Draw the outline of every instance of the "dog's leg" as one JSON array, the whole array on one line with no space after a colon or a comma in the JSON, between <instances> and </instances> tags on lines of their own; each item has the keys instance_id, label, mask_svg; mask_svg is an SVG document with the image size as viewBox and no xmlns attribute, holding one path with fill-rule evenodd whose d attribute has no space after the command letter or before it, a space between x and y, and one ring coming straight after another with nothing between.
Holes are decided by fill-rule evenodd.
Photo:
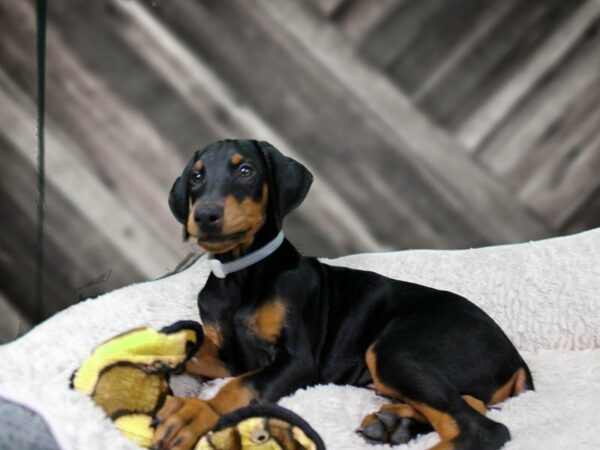
<instances>
[{"instance_id":1,"label":"dog's leg","mask_svg":"<svg viewBox=\"0 0 600 450\"><path fill-rule=\"evenodd\" d=\"M408 406L397 407L396 411L401 412L403 417L408 417L412 424L427 421L440 436L441 442L433 449L438 450L452 449L457 450L497 450L511 437L506 427L485 417L485 405L479 400L469 396L462 397L451 383L440 373L436 370L427 357L400 351L393 353L384 352L378 353L378 346L371 346L366 355L366 362L377 390L387 396L403 400ZM386 442L390 442L391 433L382 433ZM397 348L396 342L392 348Z\"/></svg>"},{"instance_id":2,"label":"dog's leg","mask_svg":"<svg viewBox=\"0 0 600 450\"><path fill-rule=\"evenodd\" d=\"M218 336L220 332L213 326L209 325L204 326L205 333L203 342L196 354L186 364L185 371L191 375L204 377L213 379L231 376L230 372L225 364L219 357L219 348L220 344Z\"/></svg>"},{"instance_id":3,"label":"dog's leg","mask_svg":"<svg viewBox=\"0 0 600 450\"><path fill-rule=\"evenodd\" d=\"M530 385L532 384L525 368L519 368L508 381L495 391L488 403L491 405L502 402L509 397L518 395L528 389L532 388Z\"/></svg>"},{"instance_id":4,"label":"dog's leg","mask_svg":"<svg viewBox=\"0 0 600 450\"><path fill-rule=\"evenodd\" d=\"M314 381L314 371L310 356L304 355L293 356L281 351L275 358L272 364L262 369L239 376L225 384L213 398L207 401L194 398L181 398L171 397L156 415L156 429L153 441L155 449L166 450L187 450L192 448L201 436L205 434L215 426L220 416L247 405L254 401L272 402Z\"/></svg>"},{"instance_id":5,"label":"dog's leg","mask_svg":"<svg viewBox=\"0 0 600 450\"><path fill-rule=\"evenodd\" d=\"M406 403L401 402L397 403L389 403L385 404L376 412L368 415L363 419L359 432L363 434L366 439L375 443L387 442L393 445L399 445L407 442L419 435L433 431L432 426L422 414L412 406ZM461 396L470 406L484 415L487 413L487 408L482 401L474 397L467 395Z\"/></svg>"}]
</instances>

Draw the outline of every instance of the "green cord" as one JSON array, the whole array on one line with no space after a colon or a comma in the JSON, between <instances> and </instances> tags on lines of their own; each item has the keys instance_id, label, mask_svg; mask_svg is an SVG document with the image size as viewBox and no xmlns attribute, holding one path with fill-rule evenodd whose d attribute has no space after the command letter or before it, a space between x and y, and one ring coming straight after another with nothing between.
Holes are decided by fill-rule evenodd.
<instances>
[{"instance_id":1,"label":"green cord","mask_svg":"<svg viewBox=\"0 0 600 450\"><path fill-rule=\"evenodd\" d=\"M37 184L38 193L37 208L36 251L36 303L33 318L35 323L41 322L45 316L44 294L43 290L44 260L44 233L45 211L45 143L44 138L45 116L45 65L47 6L46 0L36 0L37 49L37 119L38 123L37 132L37 167L38 171Z\"/></svg>"}]
</instances>

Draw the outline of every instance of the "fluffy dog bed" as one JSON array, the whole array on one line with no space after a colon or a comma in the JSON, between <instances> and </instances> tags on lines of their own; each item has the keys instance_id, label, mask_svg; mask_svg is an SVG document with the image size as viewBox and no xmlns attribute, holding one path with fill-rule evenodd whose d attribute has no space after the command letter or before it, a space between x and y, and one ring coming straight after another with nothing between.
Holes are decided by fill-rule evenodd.
<instances>
[{"instance_id":1,"label":"fluffy dog bed","mask_svg":"<svg viewBox=\"0 0 600 450\"><path fill-rule=\"evenodd\" d=\"M373 270L385 275L457 292L477 303L499 323L520 350L532 370L537 390L508 400L489 415L508 426L514 439L505 446L506 450L563 449L599 449L600 382L600 229L572 236L522 244L458 251L412 251L356 255L327 261L332 264ZM197 320L196 296L209 273L205 260L200 258L190 269L164 279L130 286L78 304L56 315L15 342L0 347L0 396L36 408L45 418L62 449L132 449L137 448L119 434L90 399L69 389L69 378L95 346L117 334L137 326L161 327L182 319ZM279 403L301 415L320 433L329 449L382 449L391 447L367 445L354 431L364 415L378 408L384 401L366 389L329 385L300 390ZM177 393L210 396L222 382L218 381L201 386L190 379L181 376L175 383ZM425 449L439 441L435 433L430 433L398 449Z\"/></svg>"}]
</instances>

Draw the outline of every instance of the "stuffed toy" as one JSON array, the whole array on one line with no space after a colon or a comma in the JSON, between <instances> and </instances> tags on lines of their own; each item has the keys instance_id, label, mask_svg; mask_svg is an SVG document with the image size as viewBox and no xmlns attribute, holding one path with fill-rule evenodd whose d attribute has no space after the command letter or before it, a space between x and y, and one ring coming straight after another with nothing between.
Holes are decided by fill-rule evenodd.
<instances>
[{"instance_id":1,"label":"stuffed toy","mask_svg":"<svg viewBox=\"0 0 600 450\"><path fill-rule=\"evenodd\" d=\"M273 404L253 404L222 416L212 431L200 439L194 450L290 450L294 449L313 450L325 450L324 443L314 429L302 418L289 410Z\"/></svg>"},{"instance_id":2,"label":"stuffed toy","mask_svg":"<svg viewBox=\"0 0 600 450\"><path fill-rule=\"evenodd\" d=\"M158 331L148 328L138 328L119 335L98 346L73 375L71 381L72 388L91 397L113 421L116 427L128 438L142 447L150 448L153 434L152 419L170 393L169 381L170 375L181 371L186 363L198 350L204 337L201 325L190 321L182 321ZM324 450L325 446L317 433L299 416L279 406L254 404L221 417L215 428L197 443L195 450L286 450L290 449Z\"/></svg>"},{"instance_id":3,"label":"stuffed toy","mask_svg":"<svg viewBox=\"0 0 600 450\"><path fill-rule=\"evenodd\" d=\"M98 346L73 375L71 382L72 388L90 396L114 422L116 427L127 437L143 447L149 447L154 431L151 426L153 416L159 410L170 391L168 382L170 374L182 368L185 363L197 350L203 339L203 331L201 326L194 322L182 321L165 328L158 332L149 328L134 329L117 336Z\"/></svg>"}]
</instances>

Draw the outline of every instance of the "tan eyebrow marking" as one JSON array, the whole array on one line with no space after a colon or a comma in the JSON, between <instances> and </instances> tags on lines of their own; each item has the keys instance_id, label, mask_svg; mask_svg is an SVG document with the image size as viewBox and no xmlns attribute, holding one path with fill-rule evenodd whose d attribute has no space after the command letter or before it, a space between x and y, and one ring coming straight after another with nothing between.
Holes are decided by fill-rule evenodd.
<instances>
[{"instance_id":1,"label":"tan eyebrow marking","mask_svg":"<svg viewBox=\"0 0 600 450\"><path fill-rule=\"evenodd\" d=\"M198 160L194 165L194 169L198 171L200 171L203 167L204 165L202 161L200 160Z\"/></svg>"},{"instance_id":2,"label":"tan eyebrow marking","mask_svg":"<svg viewBox=\"0 0 600 450\"><path fill-rule=\"evenodd\" d=\"M233 165L239 165L243 160L244 159L242 155L238 153L234 153L231 158L230 160Z\"/></svg>"}]
</instances>

